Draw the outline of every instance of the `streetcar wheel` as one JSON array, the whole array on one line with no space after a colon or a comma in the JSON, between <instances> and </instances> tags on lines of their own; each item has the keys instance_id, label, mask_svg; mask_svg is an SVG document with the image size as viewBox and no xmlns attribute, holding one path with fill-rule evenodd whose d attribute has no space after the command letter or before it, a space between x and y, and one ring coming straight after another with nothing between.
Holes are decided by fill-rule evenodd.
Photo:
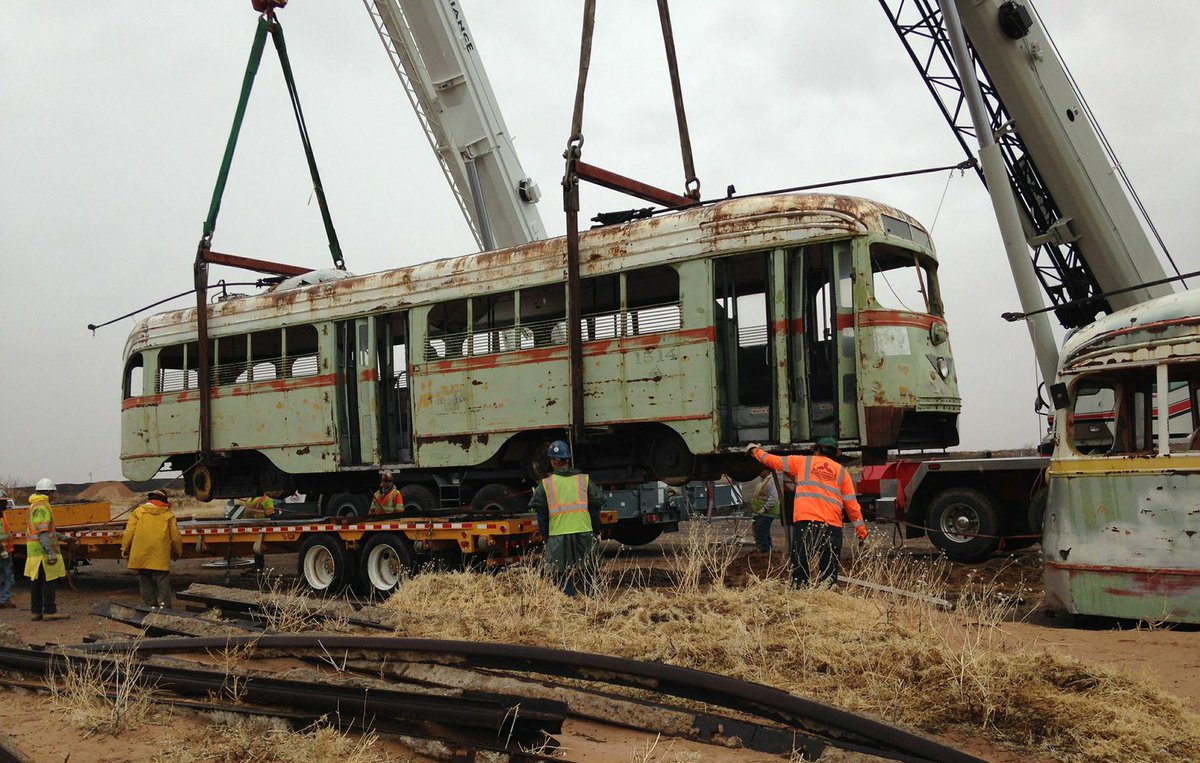
<instances>
[{"instance_id":1,"label":"streetcar wheel","mask_svg":"<svg viewBox=\"0 0 1200 763\"><path fill-rule=\"evenodd\" d=\"M654 479L676 486L683 485L690 481L696 462L696 458L682 438L674 431L657 436L650 447L649 456L649 466Z\"/></svg>"},{"instance_id":2,"label":"streetcar wheel","mask_svg":"<svg viewBox=\"0 0 1200 763\"><path fill-rule=\"evenodd\" d=\"M311 590L319 594L334 594L339 592L352 582L352 557L338 538L330 535L314 535L306 540L300 550L297 563L297 574Z\"/></svg>"},{"instance_id":3,"label":"streetcar wheel","mask_svg":"<svg viewBox=\"0 0 1200 763\"><path fill-rule=\"evenodd\" d=\"M401 491L404 501L404 513L409 515L424 516L439 508L439 500L433 491L424 485L416 484L402 486Z\"/></svg>"},{"instance_id":4,"label":"streetcar wheel","mask_svg":"<svg viewBox=\"0 0 1200 763\"><path fill-rule=\"evenodd\" d=\"M975 562L984 560L995 551L999 543L998 534L999 524L997 514L989 498L982 491L966 488L950 488L940 493L931 501L928 514L931 542L952 560L964 562Z\"/></svg>"},{"instance_id":5,"label":"streetcar wheel","mask_svg":"<svg viewBox=\"0 0 1200 763\"><path fill-rule=\"evenodd\" d=\"M213 498L214 476L212 470L207 465L201 464L194 466L189 475L191 492L196 499L203 502L208 502Z\"/></svg>"},{"instance_id":6,"label":"streetcar wheel","mask_svg":"<svg viewBox=\"0 0 1200 763\"><path fill-rule=\"evenodd\" d=\"M366 516L369 506L369 499L365 496L352 493L339 493L332 496L326 505L325 514L330 517L347 517Z\"/></svg>"},{"instance_id":7,"label":"streetcar wheel","mask_svg":"<svg viewBox=\"0 0 1200 763\"><path fill-rule=\"evenodd\" d=\"M491 483L483 486L473 494L471 502L471 510L477 512L498 512L513 513L523 509L519 498L509 486L498 483Z\"/></svg>"},{"instance_id":8,"label":"streetcar wheel","mask_svg":"<svg viewBox=\"0 0 1200 763\"><path fill-rule=\"evenodd\" d=\"M611 537L621 543L628 546L641 546L649 544L658 538L663 533L663 527L659 525L630 525L622 526L618 525L611 530Z\"/></svg>"},{"instance_id":9,"label":"streetcar wheel","mask_svg":"<svg viewBox=\"0 0 1200 763\"><path fill-rule=\"evenodd\" d=\"M414 574L416 569L416 559L410 539L402 535L391 533L382 533L374 536L365 544L360 556L360 577L361 585L367 595L381 598L391 594L408 578Z\"/></svg>"}]
</instances>

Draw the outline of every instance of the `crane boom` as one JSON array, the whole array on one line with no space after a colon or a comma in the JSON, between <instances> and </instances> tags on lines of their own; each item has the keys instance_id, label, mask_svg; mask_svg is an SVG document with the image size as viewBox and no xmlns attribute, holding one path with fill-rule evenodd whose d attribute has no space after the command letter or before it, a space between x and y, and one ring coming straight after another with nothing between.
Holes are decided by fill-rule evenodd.
<instances>
[{"instance_id":1,"label":"crane boom","mask_svg":"<svg viewBox=\"0 0 1200 763\"><path fill-rule=\"evenodd\" d=\"M964 27L993 136L1003 156L1009 184L1018 203L1025 241L1033 251L1034 270L1062 325L1071 329L1091 323L1098 312L1110 312L1170 293L1170 286L1137 288L1103 299L1099 295L1163 279L1166 273L1137 216L1087 109L1028 0L952 0ZM938 0L879 0L963 148L971 154L966 138L975 135L975 127L966 117L963 70L955 63Z\"/></svg>"},{"instance_id":2,"label":"crane boom","mask_svg":"<svg viewBox=\"0 0 1200 763\"><path fill-rule=\"evenodd\" d=\"M545 228L535 205L541 194L536 184L524 174L458 0L363 0L458 204L478 244L485 249L503 248L546 238Z\"/></svg>"}]
</instances>

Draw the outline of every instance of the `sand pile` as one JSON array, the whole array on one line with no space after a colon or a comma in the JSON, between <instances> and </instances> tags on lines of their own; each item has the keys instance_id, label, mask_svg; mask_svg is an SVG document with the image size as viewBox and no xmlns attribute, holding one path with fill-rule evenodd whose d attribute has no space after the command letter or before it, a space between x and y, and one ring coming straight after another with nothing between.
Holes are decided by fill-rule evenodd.
<instances>
[{"instance_id":1,"label":"sand pile","mask_svg":"<svg viewBox=\"0 0 1200 763\"><path fill-rule=\"evenodd\" d=\"M96 482L78 493L77 498L86 501L106 501L112 503L126 502L135 498L136 494L123 483L115 481Z\"/></svg>"}]
</instances>

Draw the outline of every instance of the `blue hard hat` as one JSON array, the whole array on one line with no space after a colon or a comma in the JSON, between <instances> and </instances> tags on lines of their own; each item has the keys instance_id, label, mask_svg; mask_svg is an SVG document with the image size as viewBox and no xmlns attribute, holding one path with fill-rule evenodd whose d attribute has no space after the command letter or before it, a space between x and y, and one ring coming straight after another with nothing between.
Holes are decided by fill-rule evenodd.
<instances>
[{"instance_id":1,"label":"blue hard hat","mask_svg":"<svg viewBox=\"0 0 1200 763\"><path fill-rule=\"evenodd\" d=\"M559 440L551 443L548 449L547 453L550 458L564 460L571 459L571 454L570 447L566 441Z\"/></svg>"}]
</instances>

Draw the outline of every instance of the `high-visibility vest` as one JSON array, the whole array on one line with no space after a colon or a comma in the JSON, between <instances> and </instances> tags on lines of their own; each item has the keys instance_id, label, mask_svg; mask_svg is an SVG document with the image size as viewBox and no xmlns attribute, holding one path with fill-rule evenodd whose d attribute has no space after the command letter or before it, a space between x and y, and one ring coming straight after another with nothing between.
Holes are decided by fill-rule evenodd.
<instances>
[{"instance_id":1,"label":"high-visibility vest","mask_svg":"<svg viewBox=\"0 0 1200 763\"><path fill-rule=\"evenodd\" d=\"M393 486L387 493L382 495L379 491L375 492L369 511L370 514L391 513L398 511L402 511L404 507L404 501L401 490Z\"/></svg>"},{"instance_id":2,"label":"high-visibility vest","mask_svg":"<svg viewBox=\"0 0 1200 763\"><path fill-rule=\"evenodd\" d=\"M542 480L546 495L549 517L549 536L591 532L592 526L588 508L588 475L552 475Z\"/></svg>"},{"instance_id":3,"label":"high-visibility vest","mask_svg":"<svg viewBox=\"0 0 1200 763\"><path fill-rule=\"evenodd\" d=\"M793 503L793 522L816 521L841 528L843 509L856 527L863 524L860 506L856 498L853 482L848 471L834 460L821 455L779 457L756 450L753 455L763 464L791 475L795 483L795 491Z\"/></svg>"},{"instance_id":4,"label":"high-visibility vest","mask_svg":"<svg viewBox=\"0 0 1200 763\"><path fill-rule=\"evenodd\" d=\"M762 479L752 494L750 506L752 511L756 514L763 515L767 515L766 506L771 488L773 485L773 477L769 476ZM770 516L779 516L779 501L777 496L776 504L769 513Z\"/></svg>"},{"instance_id":5,"label":"high-visibility vest","mask_svg":"<svg viewBox=\"0 0 1200 763\"><path fill-rule=\"evenodd\" d=\"M275 507L274 500L268 496L261 496L248 499L244 502L244 513L247 514L252 511L261 511L265 517L271 517L275 512Z\"/></svg>"},{"instance_id":6,"label":"high-visibility vest","mask_svg":"<svg viewBox=\"0 0 1200 763\"><path fill-rule=\"evenodd\" d=\"M27 557L44 556L45 552L38 536L42 532L53 532L53 518L49 504L40 502L30 506L27 517L27 534L26 549Z\"/></svg>"}]
</instances>

